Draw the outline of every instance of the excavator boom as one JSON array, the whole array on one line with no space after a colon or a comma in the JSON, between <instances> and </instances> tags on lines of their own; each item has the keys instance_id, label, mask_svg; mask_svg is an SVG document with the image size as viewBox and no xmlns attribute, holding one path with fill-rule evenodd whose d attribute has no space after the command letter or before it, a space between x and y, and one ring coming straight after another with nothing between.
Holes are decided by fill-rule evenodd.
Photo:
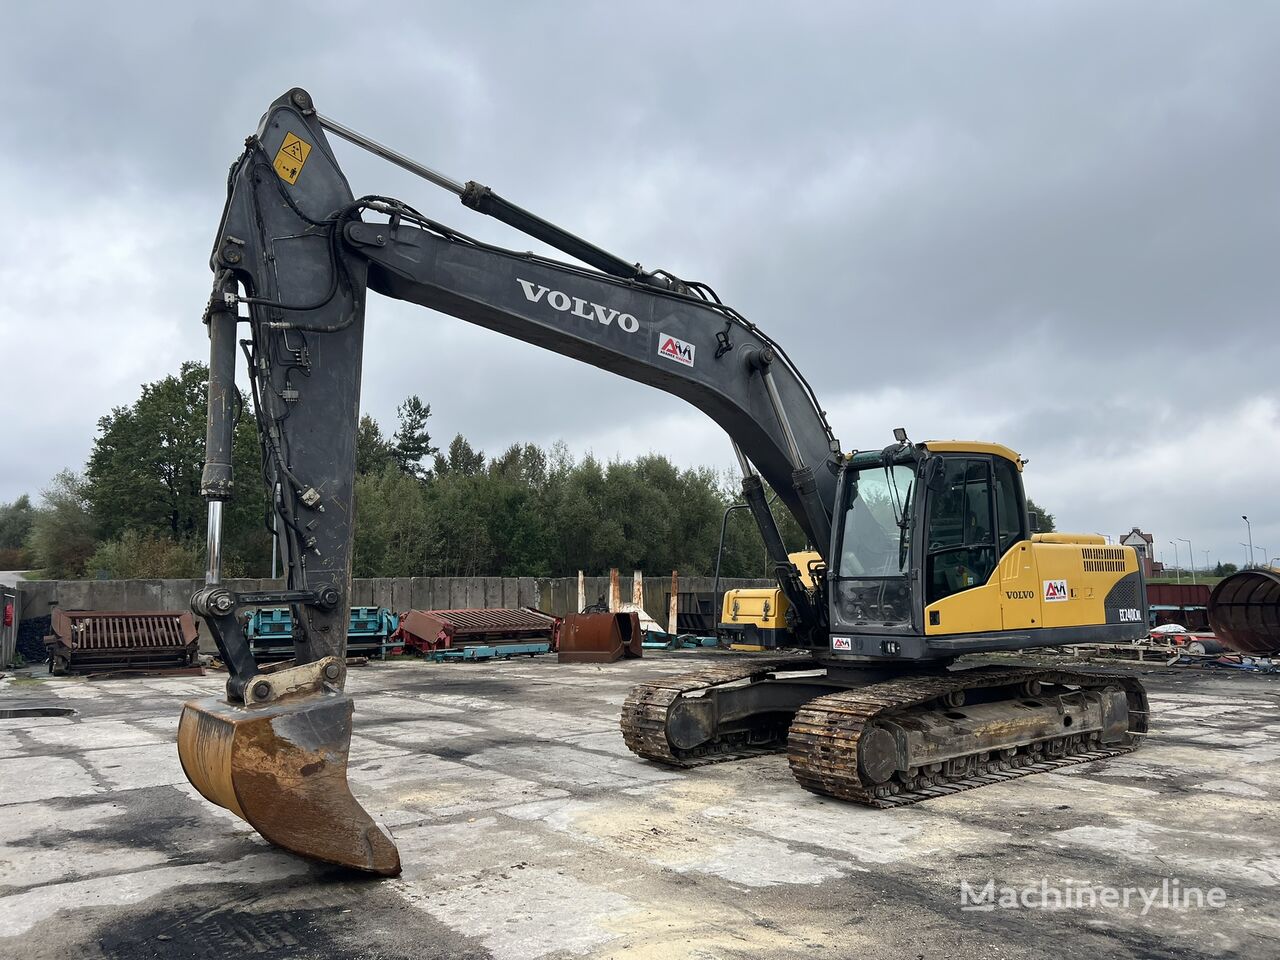
<instances>
[{"instance_id":1,"label":"excavator boom","mask_svg":"<svg viewBox=\"0 0 1280 960\"><path fill-rule=\"evenodd\" d=\"M353 708L342 690L350 582L355 456L365 304L369 290L446 312L684 397L727 429L745 469L744 489L789 596L815 626L823 615L790 563L763 490L770 483L816 544L829 542L839 447L807 384L778 346L704 287L631 264L518 207L477 183L458 184L316 113L308 93L296 88L273 103L229 174L227 199L210 260L216 278L205 317L211 343L206 462L201 488L209 506L207 585L192 598L192 609L206 620L229 673L225 700L187 703L180 726L180 752L187 775L208 799L241 815L271 841L313 858L389 875L400 870L395 849L351 795L344 777ZM246 479L231 476L232 437L243 402L234 378L239 353L246 357L272 517L288 581L282 590L236 593L221 582L222 505ZM326 128L458 194L465 205L502 220L590 265L580 267L480 244L387 197L355 198L326 138ZM297 628L295 665L277 674L260 674L245 637L243 607L289 603Z\"/></svg>"}]
</instances>

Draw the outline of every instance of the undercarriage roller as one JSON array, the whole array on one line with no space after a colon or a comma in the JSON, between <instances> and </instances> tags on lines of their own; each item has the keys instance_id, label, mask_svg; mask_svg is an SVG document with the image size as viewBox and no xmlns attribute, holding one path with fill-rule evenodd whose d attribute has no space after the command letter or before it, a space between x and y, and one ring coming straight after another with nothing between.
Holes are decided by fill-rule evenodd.
<instances>
[{"instance_id":1,"label":"undercarriage roller","mask_svg":"<svg viewBox=\"0 0 1280 960\"><path fill-rule=\"evenodd\" d=\"M755 660L708 669L688 676L649 681L634 688L625 702L621 725L626 745L639 756L673 766L688 767L785 749L796 781L815 793L876 807L899 806L1078 763L1112 757L1136 749L1147 730L1148 701L1140 681L1131 677L1000 667L907 674L876 670L823 669L813 661Z\"/></svg>"},{"instance_id":2,"label":"undercarriage roller","mask_svg":"<svg viewBox=\"0 0 1280 960\"><path fill-rule=\"evenodd\" d=\"M1141 684L1135 678L1054 671L981 668L931 677L905 677L817 698L798 711L790 727L788 753L792 772L801 785L816 793L879 807L899 806L1065 766L1125 754L1138 746L1147 730L1147 699Z\"/></svg>"},{"instance_id":3,"label":"undercarriage roller","mask_svg":"<svg viewBox=\"0 0 1280 960\"><path fill-rule=\"evenodd\" d=\"M621 718L622 735L629 749L640 757L672 766L693 766L785 749L787 724L799 706L834 689L811 657L783 659L751 658L705 669L689 675L641 683L632 689L625 702Z\"/></svg>"},{"instance_id":4,"label":"undercarriage roller","mask_svg":"<svg viewBox=\"0 0 1280 960\"><path fill-rule=\"evenodd\" d=\"M269 842L310 859L387 876L400 874L399 852L386 830L374 821L353 796L347 782L347 764L352 728L352 698L341 691L339 684L307 684L300 679L337 673L342 662L328 658L317 663L255 678L249 687L270 701L244 706L210 698L185 703L179 724L178 749L185 775L204 797L246 821Z\"/></svg>"}]
</instances>

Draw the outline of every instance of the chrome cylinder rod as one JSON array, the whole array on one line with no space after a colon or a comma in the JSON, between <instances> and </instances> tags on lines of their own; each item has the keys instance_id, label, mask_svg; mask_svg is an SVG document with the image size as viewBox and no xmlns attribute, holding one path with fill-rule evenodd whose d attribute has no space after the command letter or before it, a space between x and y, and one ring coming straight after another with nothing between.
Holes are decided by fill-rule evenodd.
<instances>
[{"instance_id":1,"label":"chrome cylinder rod","mask_svg":"<svg viewBox=\"0 0 1280 960\"><path fill-rule=\"evenodd\" d=\"M389 147L359 133L332 119L316 113L316 118L323 128L417 175L442 188L461 196L464 190L464 185L443 174L429 168L411 159Z\"/></svg>"},{"instance_id":2,"label":"chrome cylinder rod","mask_svg":"<svg viewBox=\"0 0 1280 960\"><path fill-rule=\"evenodd\" d=\"M792 462L793 469L799 469L805 465L804 461L789 419L768 365L764 365L760 370L770 403L779 422Z\"/></svg>"},{"instance_id":3,"label":"chrome cylinder rod","mask_svg":"<svg viewBox=\"0 0 1280 960\"><path fill-rule=\"evenodd\" d=\"M209 500L208 505L207 554L206 585L216 585L221 583L222 561L222 514L223 502L219 500Z\"/></svg>"}]
</instances>

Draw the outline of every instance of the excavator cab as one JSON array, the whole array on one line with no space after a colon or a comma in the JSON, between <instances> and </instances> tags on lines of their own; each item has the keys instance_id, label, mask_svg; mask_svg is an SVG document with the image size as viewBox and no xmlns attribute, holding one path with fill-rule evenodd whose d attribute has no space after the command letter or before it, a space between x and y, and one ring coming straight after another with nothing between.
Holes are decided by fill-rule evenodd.
<instances>
[{"instance_id":1,"label":"excavator cab","mask_svg":"<svg viewBox=\"0 0 1280 960\"><path fill-rule=\"evenodd\" d=\"M1140 637L1145 623L1145 594L1136 555L1127 548L1110 546L1098 535L1033 533L1022 481L1023 459L1004 445L972 441L908 442L904 440L883 450L859 452L846 459L839 478L828 584L832 657L940 661L971 650L1012 649L1075 642L1115 642Z\"/></svg>"}]
</instances>

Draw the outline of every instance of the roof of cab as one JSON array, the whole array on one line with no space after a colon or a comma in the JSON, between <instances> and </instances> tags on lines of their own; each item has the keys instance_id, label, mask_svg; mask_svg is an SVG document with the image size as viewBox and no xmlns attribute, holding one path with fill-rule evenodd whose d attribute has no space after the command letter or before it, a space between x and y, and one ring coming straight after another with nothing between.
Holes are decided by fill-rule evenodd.
<instances>
[{"instance_id":1,"label":"roof of cab","mask_svg":"<svg viewBox=\"0 0 1280 960\"><path fill-rule=\"evenodd\" d=\"M945 453L969 453L994 455L1014 463L1019 471L1023 470L1023 459L1015 451L1001 444L982 441L956 440L927 441L921 445L932 452ZM862 450L852 455L850 461L851 466L859 468L881 464L882 450Z\"/></svg>"},{"instance_id":2,"label":"roof of cab","mask_svg":"<svg viewBox=\"0 0 1280 960\"><path fill-rule=\"evenodd\" d=\"M931 440L923 444L929 451L937 452L976 453L994 455L1013 462L1022 470L1023 461L1019 454L1002 444L983 441L957 440Z\"/></svg>"}]
</instances>

